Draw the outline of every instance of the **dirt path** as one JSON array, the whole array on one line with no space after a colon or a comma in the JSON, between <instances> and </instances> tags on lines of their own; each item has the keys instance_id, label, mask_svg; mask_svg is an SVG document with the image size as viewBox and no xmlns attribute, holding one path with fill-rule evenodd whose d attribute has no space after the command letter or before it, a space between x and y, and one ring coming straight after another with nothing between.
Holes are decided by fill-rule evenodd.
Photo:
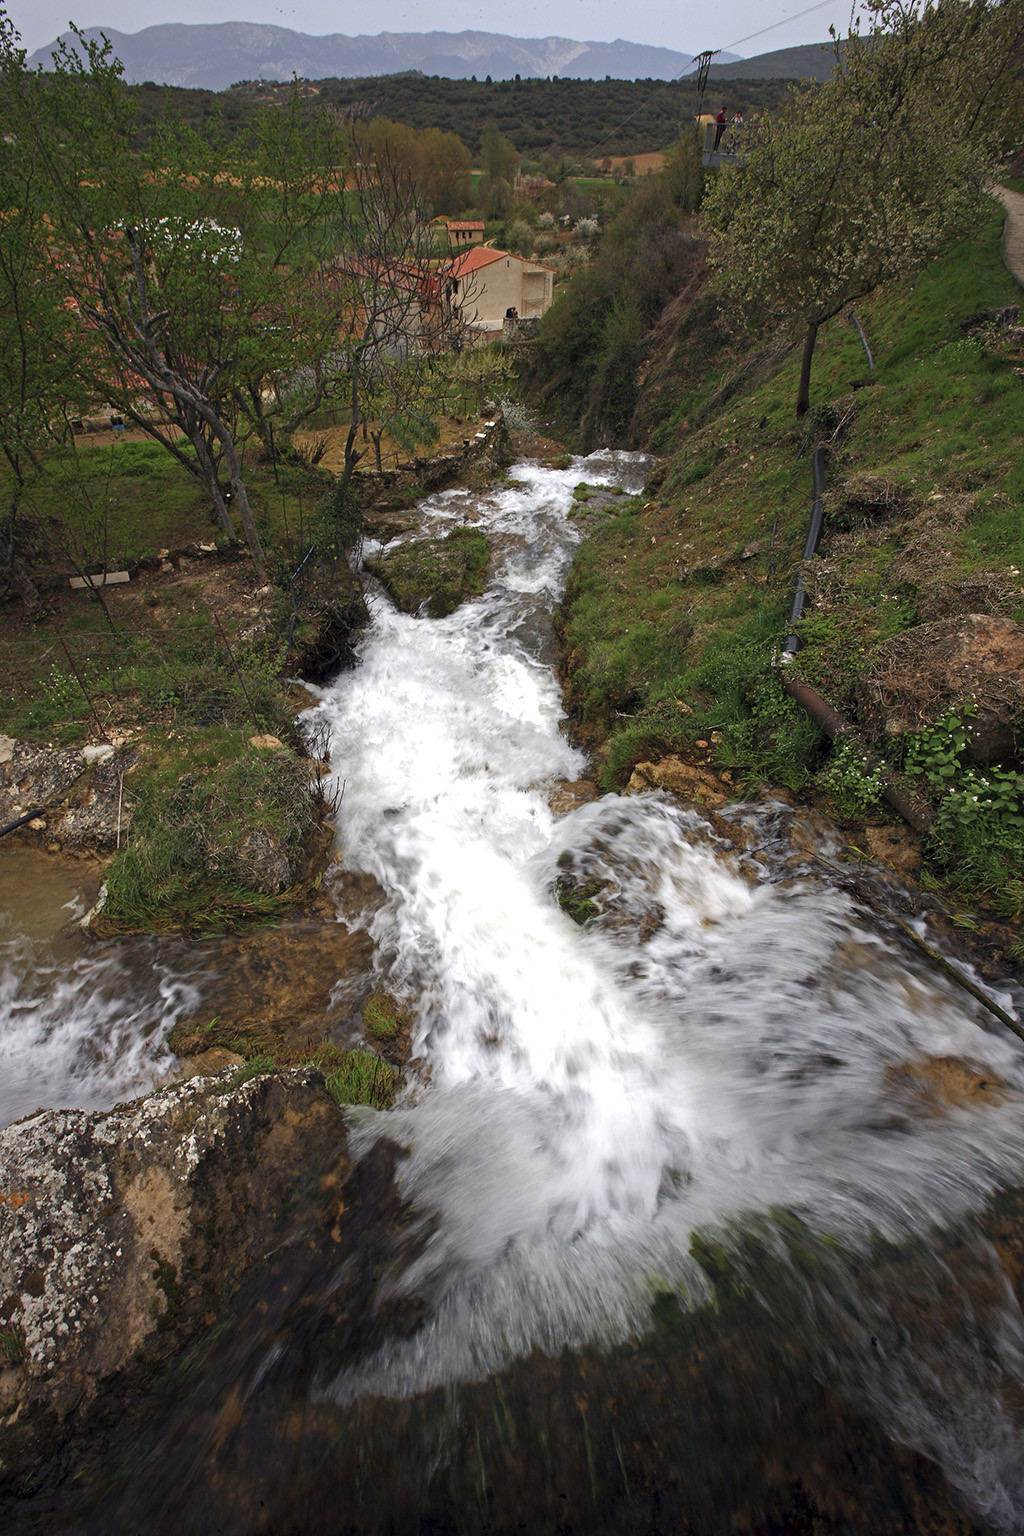
<instances>
[{"instance_id":1,"label":"dirt path","mask_svg":"<svg viewBox=\"0 0 1024 1536\"><path fill-rule=\"evenodd\" d=\"M1007 211L1007 219L1004 235L1004 258L1006 266L1024 287L1024 195L998 184L991 188L992 193L1003 203Z\"/></svg>"}]
</instances>

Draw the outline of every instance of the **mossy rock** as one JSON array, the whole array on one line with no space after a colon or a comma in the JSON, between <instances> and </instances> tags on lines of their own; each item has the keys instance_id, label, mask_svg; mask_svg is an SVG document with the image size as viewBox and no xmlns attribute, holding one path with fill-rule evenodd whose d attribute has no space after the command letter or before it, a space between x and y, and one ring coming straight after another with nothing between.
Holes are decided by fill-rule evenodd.
<instances>
[{"instance_id":1,"label":"mossy rock","mask_svg":"<svg viewBox=\"0 0 1024 1536\"><path fill-rule=\"evenodd\" d=\"M563 874L557 880L555 886L555 896L559 906L571 920L579 926L585 926L589 919L597 915L600 909L597 899L607 887L607 882L600 879L581 881L568 874Z\"/></svg>"},{"instance_id":2,"label":"mossy rock","mask_svg":"<svg viewBox=\"0 0 1024 1536\"><path fill-rule=\"evenodd\" d=\"M465 600L483 591L490 550L489 539L477 529L463 527L454 530L444 538L422 540L379 555L366 562L369 569L377 576L401 611L414 614L423 609L430 618L439 618L448 615Z\"/></svg>"},{"instance_id":3,"label":"mossy rock","mask_svg":"<svg viewBox=\"0 0 1024 1536\"><path fill-rule=\"evenodd\" d=\"M364 1003L363 1014L364 1031L374 1049L380 1052L392 1063L403 1064L409 1059L414 1019L409 1009L395 999L392 994L378 987Z\"/></svg>"}]
</instances>

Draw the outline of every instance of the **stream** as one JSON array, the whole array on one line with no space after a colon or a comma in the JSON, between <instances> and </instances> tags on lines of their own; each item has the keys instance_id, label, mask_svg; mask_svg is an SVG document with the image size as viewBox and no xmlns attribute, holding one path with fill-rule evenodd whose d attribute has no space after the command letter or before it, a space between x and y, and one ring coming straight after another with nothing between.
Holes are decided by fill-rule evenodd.
<instances>
[{"instance_id":1,"label":"stream","mask_svg":"<svg viewBox=\"0 0 1024 1536\"><path fill-rule=\"evenodd\" d=\"M410 1089L392 1112L350 1111L351 1137L371 1190L394 1169L403 1219L338 1266L286 1247L246 1282L232 1321L125 1418L117 1471L96 1472L94 1492L35 1506L25 1530L224 1532L698 1532L1024 1532L1024 1324L999 1243L1024 1212L1024 1049L808 857L794 863L791 812L778 805L736 806L712 822L660 792L592 799L556 813L551 790L588 770L563 730L550 621L580 534L567 515L579 480L640 489L648 463L637 455L600 453L560 471L520 462L504 487L434 496L421 505L430 534L477 521L494 540L488 591L440 621L400 614L378 590L357 667L320 691L308 725L329 725L339 847L347 873L374 877L384 897L345 921L365 924L374 940L374 979L415 1016ZM166 1068L154 1020L192 1007L203 983L171 948L95 960L104 970L91 1030L46 1023L55 983L27 984L26 933L7 944L5 1011L25 1025L2 1045L11 1101L108 1103ZM557 881L597 882L596 916L581 929L557 905ZM50 1011L70 1018L98 979L90 974ZM130 963L149 980L113 1001ZM47 1064L29 1090L22 1081L35 1054ZM1022 1013L1009 982L996 1001Z\"/></svg>"}]
</instances>

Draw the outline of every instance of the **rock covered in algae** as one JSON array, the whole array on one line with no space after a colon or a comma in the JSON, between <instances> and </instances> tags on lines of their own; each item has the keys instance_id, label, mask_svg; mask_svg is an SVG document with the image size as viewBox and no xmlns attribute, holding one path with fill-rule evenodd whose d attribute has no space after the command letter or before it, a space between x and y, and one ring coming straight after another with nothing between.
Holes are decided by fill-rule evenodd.
<instances>
[{"instance_id":1,"label":"rock covered in algae","mask_svg":"<svg viewBox=\"0 0 1024 1536\"><path fill-rule=\"evenodd\" d=\"M489 540L478 530L461 526L442 538L419 540L366 560L367 566L381 581L400 610L412 614L424 609L430 618L447 616L466 599L482 592L490 550Z\"/></svg>"}]
</instances>

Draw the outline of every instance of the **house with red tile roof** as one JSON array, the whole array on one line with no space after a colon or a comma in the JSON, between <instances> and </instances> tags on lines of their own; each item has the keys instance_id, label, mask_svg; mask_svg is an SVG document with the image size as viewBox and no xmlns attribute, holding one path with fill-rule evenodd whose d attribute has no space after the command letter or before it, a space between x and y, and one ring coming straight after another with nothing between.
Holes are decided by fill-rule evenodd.
<instances>
[{"instance_id":1,"label":"house with red tile roof","mask_svg":"<svg viewBox=\"0 0 1024 1536\"><path fill-rule=\"evenodd\" d=\"M458 284L465 297L461 299L466 322L479 334L490 336L501 332L505 318L514 310L516 319L540 318L552 301L554 270L547 265L486 246L479 246L455 256L448 273Z\"/></svg>"},{"instance_id":2,"label":"house with red tile roof","mask_svg":"<svg viewBox=\"0 0 1024 1536\"><path fill-rule=\"evenodd\" d=\"M484 237L485 227L483 220L463 221L454 221L440 215L432 221L432 227L436 232L436 236L439 240L444 235L450 250L463 249L482 243Z\"/></svg>"}]
</instances>

